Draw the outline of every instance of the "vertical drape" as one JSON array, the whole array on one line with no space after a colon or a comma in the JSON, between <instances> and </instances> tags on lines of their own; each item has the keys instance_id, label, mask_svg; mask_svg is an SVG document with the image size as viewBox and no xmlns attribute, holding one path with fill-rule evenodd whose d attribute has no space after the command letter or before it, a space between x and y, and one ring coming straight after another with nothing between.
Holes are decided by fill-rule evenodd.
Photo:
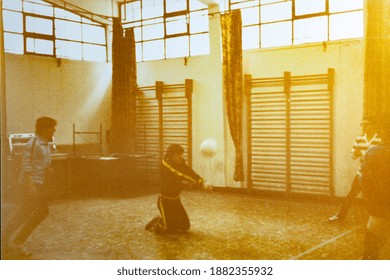
<instances>
[{"instance_id":1,"label":"vertical drape","mask_svg":"<svg viewBox=\"0 0 390 280\"><path fill-rule=\"evenodd\" d=\"M241 14L240 10L235 10L227 14L221 15L222 42L223 62L223 87L227 116L231 135L234 143L236 155L235 156L235 164L234 181L244 181L242 145L242 122L243 90L242 52L242 31Z\"/></svg>"},{"instance_id":2,"label":"vertical drape","mask_svg":"<svg viewBox=\"0 0 390 280\"><path fill-rule=\"evenodd\" d=\"M365 76L364 99L364 114L376 117L380 117L385 115L389 115L390 111L390 0L366 0L366 16L365 45Z\"/></svg>"},{"instance_id":3,"label":"vertical drape","mask_svg":"<svg viewBox=\"0 0 390 280\"><path fill-rule=\"evenodd\" d=\"M119 19L114 17L113 28L112 63L112 100L111 127L110 144L111 152L116 153L135 153L135 148L136 130L135 126L136 116L136 87L137 89L136 74L135 41L133 28L126 30L125 35Z\"/></svg>"}]
</instances>

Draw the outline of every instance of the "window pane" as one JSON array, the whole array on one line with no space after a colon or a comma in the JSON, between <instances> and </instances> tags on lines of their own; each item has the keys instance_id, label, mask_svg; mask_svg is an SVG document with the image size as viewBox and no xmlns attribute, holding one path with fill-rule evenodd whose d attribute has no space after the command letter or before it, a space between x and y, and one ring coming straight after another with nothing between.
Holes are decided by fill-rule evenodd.
<instances>
[{"instance_id":1,"label":"window pane","mask_svg":"<svg viewBox=\"0 0 390 280\"><path fill-rule=\"evenodd\" d=\"M138 62L142 61L142 43L136 43L136 61Z\"/></svg>"},{"instance_id":2,"label":"window pane","mask_svg":"<svg viewBox=\"0 0 390 280\"><path fill-rule=\"evenodd\" d=\"M257 24L256 26L244 27L242 30L242 47L244 50L251 49L255 49L259 48L259 27Z\"/></svg>"},{"instance_id":3,"label":"window pane","mask_svg":"<svg viewBox=\"0 0 390 280\"><path fill-rule=\"evenodd\" d=\"M331 13L344 11L353 10L363 9L363 1L365 0L329 0L329 9Z\"/></svg>"},{"instance_id":4,"label":"window pane","mask_svg":"<svg viewBox=\"0 0 390 280\"><path fill-rule=\"evenodd\" d=\"M125 5L121 5L122 11L122 19L126 22L133 21L137 21L141 19L141 5L140 1L136 1L134 2L126 3Z\"/></svg>"},{"instance_id":5,"label":"window pane","mask_svg":"<svg viewBox=\"0 0 390 280\"><path fill-rule=\"evenodd\" d=\"M161 22L161 24L157 24L145 26L143 28L143 40L148 40L152 39L163 38L164 36L164 26Z\"/></svg>"},{"instance_id":6,"label":"window pane","mask_svg":"<svg viewBox=\"0 0 390 280\"><path fill-rule=\"evenodd\" d=\"M188 56L189 54L189 43L188 36L182 36L184 37L179 37L167 39L166 42L166 58L183 57Z\"/></svg>"},{"instance_id":7,"label":"window pane","mask_svg":"<svg viewBox=\"0 0 390 280\"><path fill-rule=\"evenodd\" d=\"M15 34L8 33L4 32L4 48L5 52L20 54L23 54L24 52L24 48L23 35Z\"/></svg>"},{"instance_id":8,"label":"window pane","mask_svg":"<svg viewBox=\"0 0 390 280\"><path fill-rule=\"evenodd\" d=\"M190 33L194 33L207 32L209 28L208 12L206 9L205 11L191 12L190 15Z\"/></svg>"},{"instance_id":9,"label":"window pane","mask_svg":"<svg viewBox=\"0 0 390 280\"><path fill-rule=\"evenodd\" d=\"M105 30L103 27L90 25L88 24L82 24L82 36L83 42L95 43L98 44L105 44L106 40L105 35Z\"/></svg>"},{"instance_id":10,"label":"window pane","mask_svg":"<svg viewBox=\"0 0 390 280\"><path fill-rule=\"evenodd\" d=\"M190 0L190 9L191 11L203 9L207 9L208 7L208 6L202 3L198 0Z\"/></svg>"},{"instance_id":11,"label":"window pane","mask_svg":"<svg viewBox=\"0 0 390 280\"><path fill-rule=\"evenodd\" d=\"M81 23L67 21L61 20L56 20L55 23L55 29L56 27L55 33L57 38L61 38L70 40L74 40L81 41L82 36L81 35Z\"/></svg>"},{"instance_id":12,"label":"window pane","mask_svg":"<svg viewBox=\"0 0 390 280\"><path fill-rule=\"evenodd\" d=\"M20 0L3 0L2 3L3 1L2 5L3 9L7 9L19 11L22 11L22 1Z\"/></svg>"},{"instance_id":13,"label":"window pane","mask_svg":"<svg viewBox=\"0 0 390 280\"><path fill-rule=\"evenodd\" d=\"M316 42L327 41L327 16L322 16L324 17L319 17L297 20L294 23L294 44L297 44L311 42Z\"/></svg>"},{"instance_id":14,"label":"window pane","mask_svg":"<svg viewBox=\"0 0 390 280\"><path fill-rule=\"evenodd\" d=\"M143 59L144 61L149 60L163 59L164 57L164 40L159 40L155 41L143 42Z\"/></svg>"},{"instance_id":15,"label":"window pane","mask_svg":"<svg viewBox=\"0 0 390 280\"><path fill-rule=\"evenodd\" d=\"M198 35L194 35L190 36L190 55L192 56L208 54L210 53L210 47L209 38L209 34L196 34Z\"/></svg>"},{"instance_id":16,"label":"window pane","mask_svg":"<svg viewBox=\"0 0 390 280\"><path fill-rule=\"evenodd\" d=\"M338 14L330 16L330 40L335 40L339 39L352 38L363 37L364 33L363 16L363 11L357 11L359 12L354 12Z\"/></svg>"},{"instance_id":17,"label":"window pane","mask_svg":"<svg viewBox=\"0 0 390 280\"><path fill-rule=\"evenodd\" d=\"M135 29L134 27L134 31L135 41L138 42L142 40L142 31L141 33L142 29L140 27L136 27Z\"/></svg>"},{"instance_id":18,"label":"window pane","mask_svg":"<svg viewBox=\"0 0 390 280\"><path fill-rule=\"evenodd\" d=\"M77 21L81 21L81 17L75 14L70 12L63 9L57 8L55 8L55 17L58 18L72 20Z\"/></svg>"},{"instance_id":19,"label":"window pane","mask_svg":"<svg viewBox=\"0 0 390 280\"><path fill-rule=\"evenodd\" d=\"M146 1L142 1L142 18L144 19L162 16L164 8L163 7L163 0L150 0Z\"/></svg>"},{"instance_id":20,"label":"window pane","mask_svg":"<svg viewBox=\"0 0 390 280\"><path fill-rule=\"evenodd\" d=\"M59 57L82 60L82 44L78 42L70 42L68 41L56 40L56 56Z\"/></svg>"},{"instance_id":21,"label":"window pane","mask_svg":"<svg viewBox=\"0 0 390 280\"><path fill-rule=\"evenodd\" d=\"M295 0L295 15L300 16L298 15L312 14L316 13L325 12L326 9L325 0Z\"/></svg>"},{"instance_id":22,"label":"window pane","mask_svg":"<svg viewBox=\"0 0 390 280\"><path fill-rule=\"evenodd\" d=\"M274 4L263 6L261 8L261 21L262 23L267 22L278 21L280 20L291 19L292 15L292 7L291 2L283 2L281 3Z\"/></svg>"},{"instance_id":23,"label":"window pane","mask_svg":"<svg viewBox=\"0 0 390 280\"><path fill-rule=\"evenodd\" d=\"M47 19L35 17L27 16L26 19L26 31L29 32L48 35L53 35L53 22L51 19Z\"/></svg>"},{"instance_id":24,"label":"window pane","mask_svg":"<svg viewBox=\"0 0 390 280\"><path fill-rule=\"evenodd\" d=\"M166 6L166 11L167 13L179 11L187 10L187 1L185 0L165 0Z\"/></svg>"},{"instance_id":25,"label":"window pane","mask_svg":"<svg viewBox=\"0 0 390 280\"><path fill-rule=\"evenodd\" d=\"M179 17L175 17L166 19L166 34L168 35L184 33L187 33L187 25L186 16L177 16Z\"/></svg>"},{"instance_id":26,"label":"window pane","mask_svg":"<svg viewBox=\"0 0 390 280\"><path fill-rule=\"evenodd\" d=\"M251 0L247 1L234 1L238 3L234 4L233 1L231 1L232 5L231 4L231 9L241 9L251 7L258 6L258 0Z\"/></svg>"},{"instance_id":27,"label":"window pane","mask_svg":"<svg viewBox=\"0 0 390 280\"><path fill-rule=\"evenodd\" d=\"M24 1L24 12L28 13L32 13L40 15L53 16L53 7L44 2L40 2L40 3L44 3L46 4L42 4L30 3L33 1ZM39 1L34 1L37 2Z\"/></svg>"},{"instance_id":28,"label":"window pane","mask_svg":"<svg viewBox=\"0 0 390 280\"><path fill-rule=\"evenodd\" d=\"M268 47L287 46L292 44L292 23L293 22L290 21L286 22L282 22L263 25L261 27L261 47ZM274 35L277 34L277 36Z\"/></svg>"},{"instance_id":29,"label":"window pane","mask_svg":"<svg viewBox=\"0 0 390 280\"><path fill-rule=\"evenodd\" d=\"M83 59L86 60L93 61L97 61L101 62L106 61L106 47L102 46L87 44L83 44Z\"/></svg>"},{"instance_id":30,"label":"window pane","mask_svg":"<svg viewBox=\"0 0 390 280\"><path fill-rule=\"evenodd\" d=\"M38 54L42 54L53 55L53 41L40 39L31 38L27 38L26 51L29 52Z\"/></svg>"},{"instance_id":31,"label":"window pane","mask_svg":"<svg viewBox=\"0 0 390 280\"><path fill-rule=\"evenodd\" d=\"M255 8L250 8L241 10L242 18L242 22L243 26L248 25L254 24L258 24L259 22L259 8L257 7L253 7Z\"/></svg>"},{"instance_id":32,"label":"window pane","mask_svg":"<svg viewBox=\"0 0 390 280\"><path fill-rule=\"evenodd\" d=\"M22 13L17 12L13 12L4 10L3 13L3 25L4 31L18 32L22 33L23 31L23 20Z\"/></svg>"}]
</instances>

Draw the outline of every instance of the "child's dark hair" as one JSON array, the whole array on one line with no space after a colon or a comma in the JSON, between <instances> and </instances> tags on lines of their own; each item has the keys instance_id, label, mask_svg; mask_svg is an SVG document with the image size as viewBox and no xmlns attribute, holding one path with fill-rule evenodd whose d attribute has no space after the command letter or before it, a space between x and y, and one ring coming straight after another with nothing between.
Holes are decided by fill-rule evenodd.
<instances>
[{"instance_id":1,"label":"child's dark hair","mask_svg":"<svg viewBox=\"0 0 390 280\"><path fill-rule=\"evenodd\" d=\"M184 148L181 146L177 144L172 144L167 148L165 156L165 159L171 158L173 154L183 154L184 152Z\"/></svg>"},{"instance_id":2,"label":"child's dark hair","mask_svg":"<svg viewBox=\"0 0 390 280\"><path fill-rule=\"evenodd\" d=\"M48 128L54 127L57 125L57 121L55 119L48 117L41 117L36 120L35 130L37 134L41 133L43 129Z\"/></svg>"}]
</instances>

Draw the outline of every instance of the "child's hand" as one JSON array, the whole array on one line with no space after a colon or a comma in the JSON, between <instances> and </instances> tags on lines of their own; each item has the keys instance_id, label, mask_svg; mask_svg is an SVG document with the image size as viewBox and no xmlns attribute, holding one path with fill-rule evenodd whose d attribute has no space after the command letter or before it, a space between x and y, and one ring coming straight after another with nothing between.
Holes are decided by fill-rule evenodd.
<instances>
[{"instance_id":1,"label":"child's hand","mask_svg":"<svg viewBox=\"0 0 390 280\"><path fill-rule=\"evenodd\" d=\"M212 185L208 184L204 182L203 181L202 179L202 184L201 188L205 190L212 190L213 189Z\"/></svg>"}]
</instances>

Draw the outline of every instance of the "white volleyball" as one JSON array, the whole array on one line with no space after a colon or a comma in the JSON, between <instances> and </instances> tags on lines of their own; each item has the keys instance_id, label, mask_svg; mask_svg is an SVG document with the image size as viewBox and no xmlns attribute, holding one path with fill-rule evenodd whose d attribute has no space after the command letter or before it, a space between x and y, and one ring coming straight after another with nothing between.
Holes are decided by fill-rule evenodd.
<instances>
[{"instance_id":1,"label":"white volleyball","mask_svg":"<svg viewBox=\"0 0 390 280\"><path fill-rule=\"evenodd\" d=\"M203 156L206 157L212 158L213 157L216 155L218 149L218 145L216 139L212 138L207 138L201 143L200 147L200 151Z\"/></svg>"}]
</instances>

